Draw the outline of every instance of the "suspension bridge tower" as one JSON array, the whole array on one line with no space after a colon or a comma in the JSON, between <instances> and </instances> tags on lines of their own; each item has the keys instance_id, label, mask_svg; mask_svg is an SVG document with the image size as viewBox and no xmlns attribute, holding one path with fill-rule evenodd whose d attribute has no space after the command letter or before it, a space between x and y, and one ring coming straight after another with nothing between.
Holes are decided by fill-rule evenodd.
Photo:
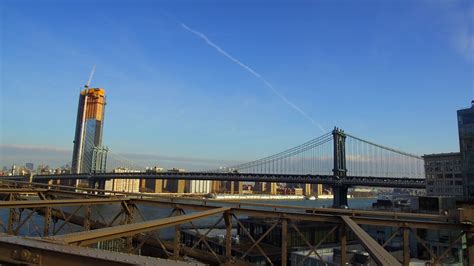
<instances>
[{"instance_id":1,"label":"suspension bridge tower","mask_svg":"<svg viewBox=\"0 0 474 266\"><path fill-rule=\"evenodd\" d=\"M333 187L333 197L334 195L333 207L348 206L347 198L348 186L338 183L338 179L339 180L347 176L347 172L346 163L345 148L345 144L346 136L343 130L336 128L332 131L333 140L334 156L333 154L334 164L333 173L336 183Z\"/></svg>"}]
</instances>

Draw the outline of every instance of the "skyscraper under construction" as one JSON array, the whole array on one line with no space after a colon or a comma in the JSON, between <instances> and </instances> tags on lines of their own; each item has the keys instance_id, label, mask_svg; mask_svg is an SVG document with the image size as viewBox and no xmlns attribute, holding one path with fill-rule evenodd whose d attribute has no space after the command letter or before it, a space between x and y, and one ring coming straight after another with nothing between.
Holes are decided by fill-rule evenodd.
<instances>
[{"instance_id":1,"label":"skyscraper under construction","mask_svg":"<svg viewBox=\"0 0 474 266\"><path fill-rule=\"evenodd\" d=\"M89 88L90 79L84 90L80 91L75 134L71 173L90 173L105 172L108 149L102 146L102 135L104 119L105 103L106 105L105 90L102 88Z\"/></svg>"}]
</instances>

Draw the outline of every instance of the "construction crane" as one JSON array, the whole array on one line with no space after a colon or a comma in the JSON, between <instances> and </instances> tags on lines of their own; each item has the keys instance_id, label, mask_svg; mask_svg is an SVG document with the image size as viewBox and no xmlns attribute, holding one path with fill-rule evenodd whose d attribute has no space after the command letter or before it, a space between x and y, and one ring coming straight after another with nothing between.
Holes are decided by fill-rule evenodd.
<instances>
[{"instance_id":1,"label":"construction crane","mask_svg":"<svg viewBox=\"0 0 474 266\"><path fill-rule=\"evenodd\" d=\"M89 75L89 79L87 83L86 83L84 87L87 88L89 88L89 86L93 77L95 71L95 67L96 67L94 63L90 76Z\"/></svg>"}]
</instances>

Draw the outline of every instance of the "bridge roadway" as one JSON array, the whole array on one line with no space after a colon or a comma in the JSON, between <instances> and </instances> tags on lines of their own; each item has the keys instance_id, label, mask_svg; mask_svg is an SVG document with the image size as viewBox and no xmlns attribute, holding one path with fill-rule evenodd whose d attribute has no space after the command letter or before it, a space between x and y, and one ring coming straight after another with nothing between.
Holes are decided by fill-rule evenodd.
<instances>
[{"instance_id":1,"label":"bridge roadway","mask_svg":"<svg viewBox=\"0 0 474 266\"><path fill-rule=\"evenodd\" d=\"M122 179L164 179L187 180L205 180L228 181L268 182L322 184L334 186L358 186L381 187L404 188L425 188L426 184L424 178L414 178L404 177L396 178L365 176L348 176L339 178L332 175L294 174L267 174L239 173L229 172L225 173L209 172L161 172L151 173L144 172L140 173L106 173L84 174L65 174L43 175L32 175L32 182L51 180L83 179L97 181L101 180ZM10 176L1 178L16 179L30 178L29 176Z\"/></svg>"}]
</instances>

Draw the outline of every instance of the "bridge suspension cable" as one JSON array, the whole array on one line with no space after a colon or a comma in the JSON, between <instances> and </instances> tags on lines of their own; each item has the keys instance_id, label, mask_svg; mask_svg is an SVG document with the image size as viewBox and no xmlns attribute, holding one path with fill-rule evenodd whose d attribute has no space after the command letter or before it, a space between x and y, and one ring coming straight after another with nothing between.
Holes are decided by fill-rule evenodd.
<instances>
[{"instance_id":1,"label":"bridge suspension cable","mask_svg":"<svg viewBox=\"0 0 474 266\"><path fill-rule=\"evenodd\" d=\"M346 161L347 176L360 176L390 178L399 178L403 177L418 178L424 178L424 161L422 157L368 141L340 131L345 138L344 147L344 157ZM287 150L264 158L218 170L222 172L237 171L243 173L291 174L333 175L334 149L333 145L334 137L331 132Z\"/></svg>"},{"instance_id":2,"label":"bridge suspension cable","mask_svg":"<svg viewBox=\"0 0 474 266\"><path fill-rule=\"evenodd\" d=\"M332 136L330 132L319 137L297 146L274 155L250 162L237 165L225 169L222 171L238 171L244 173L252 173L287 174L291 173L296 174L331 174L332 170L332 159L333 155L332 146Z\"/></svg>"},{"instance_id":3,"label":"bridge suspension cable","mask_svg":"<svg viewBox=\"0 0 474 266\"><path fill-rule=\"evenodd\" d=\"M348 175L356 176L396 177L424 178L424 161L422 157L377 144L345 133L346 137L346 163Z\"/></svg>"},{"instance_id":4,"label":"bridge suspension cable","mask_svg":"<svg viewBox=\"0 0 474 266\"><path fill-rule=\"evenodd\" d=\"M131 169L143 169L147 168L145 166L135 162L123 156L116 153L113 153L109 151L108 153L109 161L109 166L110 164L110 159L116 161L111 163L111 164Z\"/></svg>"}]
</instances>

